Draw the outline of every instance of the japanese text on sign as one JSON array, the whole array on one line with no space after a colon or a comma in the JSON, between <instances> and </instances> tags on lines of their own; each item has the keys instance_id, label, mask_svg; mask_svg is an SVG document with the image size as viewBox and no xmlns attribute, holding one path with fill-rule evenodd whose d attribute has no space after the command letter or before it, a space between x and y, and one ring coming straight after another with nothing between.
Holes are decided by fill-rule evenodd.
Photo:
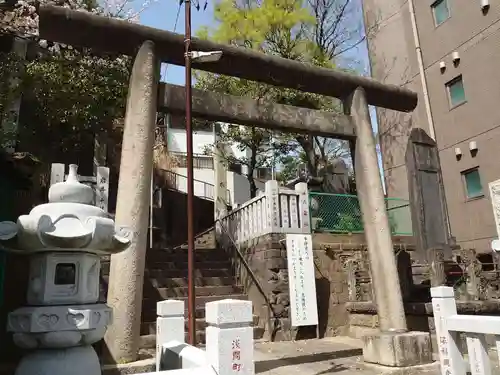
<instances>
[{"instance_id":1,"label":"japanese text on sign","mask_svg":"<svg viewBox=\"0 0 500 375\"><path fill-rule=\"evenodd\" d=\"M314 267L312 249L312 240L311 235L295 234L286 234L286 243L288 264L289 276L290 300L292 326L318 325L318 321Z\"/></svg>"},{"instance_id":2,"label":"japanese text on sign","mask_svg":"<svg viewBox=\"0 0 500 375\"><path fill-rule=\"evenodd\" d=\"M241 353L240 340L236 339L232 341L232 370L238 372L241 370L241 362L240 364L241 358Z\"/></svg>"}]
</instances>

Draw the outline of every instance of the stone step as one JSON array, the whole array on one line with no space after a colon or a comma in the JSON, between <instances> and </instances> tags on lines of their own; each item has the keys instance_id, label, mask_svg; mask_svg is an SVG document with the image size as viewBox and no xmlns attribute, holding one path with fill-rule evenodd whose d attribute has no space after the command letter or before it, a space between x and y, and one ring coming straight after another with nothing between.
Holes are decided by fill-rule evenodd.
<instances>
[{"instance_id":1,"label":"stone step","mask_svg":"<svg viewBox=\"0 0 500 375\"><path fill-rule=\"evenodd\" d=\"M139 345L140 349L152 349L156 348L156 334L150 334L148 335L143 335L140 337L140 341ZM265 331L264 328L258 327L254 327L254 339L257 340L262 339ZM205 331L201 330L196 332L196 340L197 344L205 344ZM186 332L185 337L186 343L188 340L188 335Z\"/></svg>"},{"instance_id":2,"label":"stone step","mask_svg":"<svg viewBox=\"0 0 500 375\"><path fill-rule=\"evenodd\" d=\"M215 296L239 294L243 294L243 286L229 285L223 286L205 286L197 287L195 291L197 297L211 296ZM186 298L188 295L188 287L176 287L172 288L154 288L154 290L148 290L148 295L146 295L146 287L144 293L144 298L150 297L149 294L155 293L154 295L161 297L163 299L173 299Z\"/></svg>"},{"instance_id":3,"label":"stone step","mask_svg":"<svg viewBox=\"0 0 500 375\"><path fill-rule=\"evenodd\" d=\"M187 262L187 249L154 249L148 251L146 255L146 263L150 262L163 261L167 262L174 261L178 261L178 260ZM227 261L229 256L224 250L214 248L209 249L196 249L194 253L195 261L201 261L199 262L210 261Z\"/></svg>"},{"instance_id":4,"label":"stone step","mask_svg":"<svg viewBox=\"0 0 500 375\"><path fill-rule=\"evenodd\" d=\"M144 283L152 286L155 288L167 288L186 287L188 286L187 277L170 278L170 277L159 276L157 277L145 277ZM234 285L235 283L234 277L195 277L194 281L196 287L211 286L227 286ZM105 284L107 285L109 281L109 276L105 275L101 277Z\"/></svg>"},{"instance_id":5,"label":"stone step","mask_svg":"<svg viewBox=\"0 0 500 375\"><path fill-rule=\"evenodd\" d=\"M145 277L154 278L162 277L167 278L187 278L187 269L146 269L145 272ZM196 268L194 271L194 278L217 277L230 277L234 275L233 270L229 269L222 269Z\"/></svg>"},{"instance_id":6,"label":"stone step","mask_svg":"<svg viewBox=\"0 0 500 375\"><path fill-rule=\"evenodd\" d=\"M177 261L168 262L162 261L156 261L147 263L146 269L159 269L187 270L188 268L187 256L186 259L181 261L177 260ZM221 261L195 261L195 269L231 269L232 267L231 261L227 260Z\"/></svg>"},{"instance_id":7,"label":"stone step","mask_svg":"<svg viewBox=\"0 0 500 375\"><path fill-rule=\"evenodd\" d=\"M185 260L168 262L164 261L155 261L147 262L145 272L152 270L154 271L159 270L187 271L188 267L187 256ZM231 262L227 260L222 261L195 261L195 269L212 269L231 270L232 266ZM101 262L101 273L105 275L109 275L110 267L110 262Z\"/></svg>"},{"instance_id":8,"label":"stone step","mask_svg":"<svg viewBox=\"0 0 500 375\"><path fill-rule=\"evenodd\" d=\"M156 333L156 321L151 321L153 322L142 322L141 325L141 335L157 334ZM204 330L206 327L206 323L205 318L197 318L196 321L196 329L197 331ZM259 318L257 315L253 315L253 321L252 325L257 326L259 322ZM187 333L188 325L188 321L186 318L185 323L185 329Z\"/></svg>"}]
</instances>

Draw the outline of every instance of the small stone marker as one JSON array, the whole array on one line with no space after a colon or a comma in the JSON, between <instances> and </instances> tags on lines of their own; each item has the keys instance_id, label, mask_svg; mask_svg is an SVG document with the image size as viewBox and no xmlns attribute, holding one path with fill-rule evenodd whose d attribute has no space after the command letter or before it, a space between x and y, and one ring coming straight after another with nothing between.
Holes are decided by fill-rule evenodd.
<instances>
[{"instance_id":1,"label":"small stone marker","mask_svg":"<svg viewBox=\"0 0 500 375\"><path fill-rule=\"evenodd\" d=\"M251 323L253 319L252 312L252 305L251 301L246 301L226 299L226 300L210 302L206 304L206 321L208 325L206 329L206 350L207 358L215 370L218 375L229 375L236 374L255 375L254 358L253 353L254 349L253 330Z\"/></svg>"},{"instance_id":2,"label":"small stone marker","mask_svg":"<svg viewBox=\"0 0 500 375\"><path fill-rule=\"evenodd\" d=\"M158 315L156 323L156 371L161 371L161 360L163 356L163 349L162 345L171 341L176 341L183 344L185 340L185 334L184 327L185 323L184 310L184 302L177 300L166 300L157 302L157 315Z\"/></svg>"}]
</instances>

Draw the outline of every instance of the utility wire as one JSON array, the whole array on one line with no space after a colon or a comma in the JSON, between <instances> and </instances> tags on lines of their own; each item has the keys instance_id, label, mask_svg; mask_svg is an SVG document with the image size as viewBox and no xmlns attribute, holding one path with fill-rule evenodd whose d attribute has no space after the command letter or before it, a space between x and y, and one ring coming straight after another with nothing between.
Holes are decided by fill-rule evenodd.
<instances>
[{"instance_id":1,"label":"utility wire","mask_svg":"<svg viewBox=\"0 0 500 375\"><path fill-rule=\"evenodd\" d=\"M182 0L180 1L179 2L176 17L173 30L174 34L176 31L176 30L178 23L181 7L184 1ZM170 64L166 63L163 75L165 83L167 81L168 65Z\"/></svg>"}]
</instances>

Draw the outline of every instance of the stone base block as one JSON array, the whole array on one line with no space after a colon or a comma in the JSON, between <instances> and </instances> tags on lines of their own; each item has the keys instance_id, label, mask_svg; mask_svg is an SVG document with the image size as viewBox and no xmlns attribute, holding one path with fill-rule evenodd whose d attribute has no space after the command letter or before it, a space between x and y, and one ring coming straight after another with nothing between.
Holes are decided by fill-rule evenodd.
<instances>
[{"instance_id":1,"label":"stone base block","mask_svg":"<svg viewBox=\"0 0 500 375\"><path fill-rule=\"evenodd\" d=\"M429 333L425 332L410 332L400 333L383 332L372 335L363 336L363 356L365 362L377 364L392 367L406 367L427 364L432 362L431 338Z\"/></svg>"}]
</instances>

